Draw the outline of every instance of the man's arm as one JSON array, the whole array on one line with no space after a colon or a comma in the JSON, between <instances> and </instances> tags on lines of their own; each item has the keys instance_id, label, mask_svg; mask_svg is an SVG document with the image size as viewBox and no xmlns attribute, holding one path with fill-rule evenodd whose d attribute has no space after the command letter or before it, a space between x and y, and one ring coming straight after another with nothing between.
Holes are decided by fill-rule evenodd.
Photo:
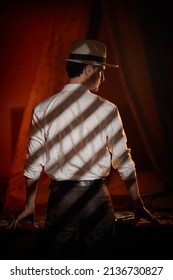
<instances>
[{"instance_id":1,"label":"man's arm","mask_svg":"<svg viewBox=\"0 0 173 280\"><path fill-rule=\"evenodd\" d=\"M129 193L129 194L133 201L133 205L135 217L135 224L142 218L143 218L155 224L160 224L160 223L157 218L150 213L150 211L149 211L145 208L144 204L140 195L139 188L138 184L137 177L132 178L134 179L125 180L124 182Z\"/></svg>"},{"instance_id":2,"label":"man's arm","mask_svg":"<svg viewBox=\"0 0 173 280\"><path fill-rule=\"evenodd\" d=\"M30 178L25 177L26 187L26 202L24 210L19 214L17 218L13 221L9 227L10 228L16 228L17 224L23 219L26 218L30 219L33 224L34 227L38 227L37 226L35 222L35 201L38 185L38 181L40 180L34 180Z\"/></svg>"},{"instance_id":3,"label":"man's arm","mask_svg":"<svg viewBox=\"0 0 173 280\"><path fill-rule=\"evenodd\" d=\"M26 208L29 209L34 212L35 210L35 201L38 185L38 183L39 179L35 180L34 179L25 177L26 187Z\"/></svg>"}]
</instances>

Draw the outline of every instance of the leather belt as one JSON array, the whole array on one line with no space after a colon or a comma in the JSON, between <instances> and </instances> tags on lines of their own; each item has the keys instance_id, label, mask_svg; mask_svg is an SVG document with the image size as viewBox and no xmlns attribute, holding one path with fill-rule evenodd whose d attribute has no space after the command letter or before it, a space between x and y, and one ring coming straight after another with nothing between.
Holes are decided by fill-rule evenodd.
<instances>
[{"instance_id":1,"label":"leather belt","mask_svg":"<svg viewBox=\"0 0 173 280\"><path fill-rule=\"evenodd\" d=\"M51 184L52 188L54 186L64 187L68 186L69 187L77 187L94 186L100 186L106 183L106 178L98 178L100 179L88 180L51 180Z\"/></svg>"}]
</instances>

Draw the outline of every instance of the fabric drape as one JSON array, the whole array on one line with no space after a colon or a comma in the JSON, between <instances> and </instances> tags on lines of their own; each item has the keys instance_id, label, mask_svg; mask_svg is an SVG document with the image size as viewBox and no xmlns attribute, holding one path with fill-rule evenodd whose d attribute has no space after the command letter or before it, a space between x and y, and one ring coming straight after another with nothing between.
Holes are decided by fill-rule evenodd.
<instances>
[{"instance_id":1,"label":"fabric drape","mask_svg":"<svg viewBox=\"0 0 173 280\"><path fill-rule=\"evenodd\" d=\"M68 55L72 40L73 42L77 38L85 38L88 31L89 20L90 16L90 1L88 1L84 4L80 1L70 1L59 1L57 6L55 5L46 7L47 11L50 15L48 24L45 25L45 32L47 35L43 48L40 61L32 88L29 97L28 103L25 109L15 154L12 166L12 169L4 205L4 210L5 212L18 210L23 207L25 200L25 185L23 171L27 146L28 129L29 127L32 110L35 104L53 94L59 90L67 80L65 72L65 65L64 58ZM44 202L39 199L39 203ZM83 13L83 9L85 9L85 13Z\"/></svg>"},{"instance_id":2,"label":"fabric drape","mask_svg":"<svg viewBox=\"0 0 173 280\"><path fill-rule=\"evenodd\" d=\"M139 130L147 152L153 167L162 179L165 181L166 185L171 185L173 180L170 165L170 160L172 152L171 148L172 144L168 139L167 129L171 135L172 128L167 126L171 124L170 115L167 123L163 121L163 114L167 114L159 109L164 105L159 100L159 96L165 96L164 90L157 95L157 89L163 81L157 79L157 88L154 88L153 83L153 76L157 74L152 73L150 66L151 62L151 53L149 58L147 54L145 38L142 32L142 27L139 18L140 16L138 6L135 1L102 1L105 22L108 33L110 44L112 48L115 60L120 66L119 70L121 82L123 86L132 114ZM166 58L168 55L166 52L162 54L162 57L156 58L164 61L164 54ZM167 99L167 103L169 104L169 99ZM155 50L150 49L150 52ZM156 57L153 52L153 57ZM153 60L152 63L157 62ZM150 6L148 8L149 11Z\"/></svg>"}]
</instances>

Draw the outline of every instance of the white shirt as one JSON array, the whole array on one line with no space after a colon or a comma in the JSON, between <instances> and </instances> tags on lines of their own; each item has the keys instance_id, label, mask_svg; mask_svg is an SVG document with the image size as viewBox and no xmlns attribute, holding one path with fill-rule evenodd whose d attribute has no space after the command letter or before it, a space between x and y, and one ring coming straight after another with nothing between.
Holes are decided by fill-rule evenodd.
<instances>
[{"instance_id":1,"label":"white shirt","mask_svg":"<svg viewBox=\"0 0 173 280\"><path fill-rule=\"evenodd\" d=\"M135 166L130 154L130 149L128 149L126 144L127 140L117 106L110 102L89 91L84 85L76 84L67 84L60 92L43 101L34 107L29 133L28 151L27 153L24 171L24 175L29 178L38 179L43 169L46 174L51 178L57 180L90 180L108 176L112 167L117 170L124 181L135 176Z\"/></svg>"}]
</instances>

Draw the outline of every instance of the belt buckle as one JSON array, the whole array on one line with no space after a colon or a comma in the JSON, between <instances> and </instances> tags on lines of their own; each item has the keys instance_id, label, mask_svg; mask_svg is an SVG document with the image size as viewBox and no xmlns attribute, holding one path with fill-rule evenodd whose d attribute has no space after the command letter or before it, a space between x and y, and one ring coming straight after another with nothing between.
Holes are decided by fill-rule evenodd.
<instances>
[{"instance_id":1,"label":"belt buckle","mask_svg":"<svg viewBox=\"0 0 173 280\"><path fill-rule=\"evenodd\" d=\"M89 181L80 181L79 184L79 186L84 187L89 185L88 182Z\"/></svg>"}]
</instances>

